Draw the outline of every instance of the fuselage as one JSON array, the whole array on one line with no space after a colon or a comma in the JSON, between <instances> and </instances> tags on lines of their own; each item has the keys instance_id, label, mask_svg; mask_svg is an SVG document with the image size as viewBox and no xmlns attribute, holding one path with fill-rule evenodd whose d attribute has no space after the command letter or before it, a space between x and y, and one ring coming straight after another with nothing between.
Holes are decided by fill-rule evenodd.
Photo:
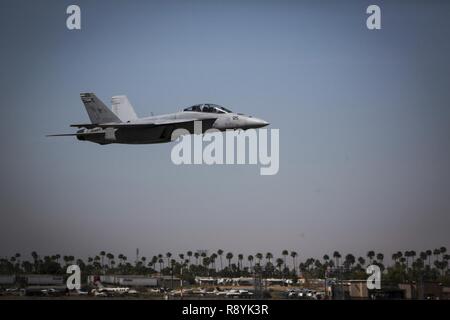
<instances>
[{"instance_id":1,"label":"fuselage","mask_svg":"<svg viewBox=\"0 0 450 320\"><path fill-rule=\"evenodd\" d=\"M188 119L197 120L216 118L211 127L222 131L228 129L240 129L247 130L245 129L265 127L269 124L264 120L241 114L233 113L227 113L219 114L207 113L192 111L184 111L168 114L141 118L134 121L130 121L129 123L151 123L158 120L190 120Z\"/></svg>"},{"instance_id":2,"label":"fuselage","mask_svg":"<svg viewBox=\"0 0 450 320\"><path fill-rule=\"evenodd\" d=\"M114 129L114 139L109 139L105 129L100 128L84 129L78 131L77 139L84 140L102 144L116 143L135 144L145 144L171 142L173 138L172 134L175 129L186 129L190 134L194 133L194 121L201 121L202 127L202 133L209 129L215 129L222 131L233 129L235 130L240 129L244 130L254 128L259 128L269 125L264 120L241 114L232 112L225 108L212 104L196 105L179 112L155 116L145 117L127 121L125 122L131 127ZM141 125L159 123L164 122L164 125L154 126L138 126ZM84 133L93 133L97 132L100 134L86 135ZM135 123L135 127L131 126Z\"/></svg>"}]
</instances>

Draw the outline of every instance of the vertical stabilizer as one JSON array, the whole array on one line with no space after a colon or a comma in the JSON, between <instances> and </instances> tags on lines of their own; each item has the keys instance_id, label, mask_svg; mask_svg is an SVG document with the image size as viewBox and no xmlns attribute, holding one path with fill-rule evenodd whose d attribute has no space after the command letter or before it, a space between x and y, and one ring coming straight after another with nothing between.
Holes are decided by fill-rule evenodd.
<instances>
[{"instance_id":1,"label":"vertical stabilizer","mask_svg":"<svg viewBox=\"0 0 450 320\"><path fill-rule=\"evenodd\" d=\"M113 96L112 99L112 111L124 122L126 122L138 119L138 118L133 108L128 99L126 95L121 95L119 96Z\"/></svg>"},{"instance_id":2,"label":"vertical stabilizer","mask_svg":"<svg viewBox=\"0 0 450 320\"><path fill-rule=\"evenodd\" d=\"M98 124L114 122L122 122L110 109L106 107L104 103L99 99L98 99L94 93L81 93L80 96L85 106L87 112L90 119L93 124Z\"/></svg>"}]
</instances>

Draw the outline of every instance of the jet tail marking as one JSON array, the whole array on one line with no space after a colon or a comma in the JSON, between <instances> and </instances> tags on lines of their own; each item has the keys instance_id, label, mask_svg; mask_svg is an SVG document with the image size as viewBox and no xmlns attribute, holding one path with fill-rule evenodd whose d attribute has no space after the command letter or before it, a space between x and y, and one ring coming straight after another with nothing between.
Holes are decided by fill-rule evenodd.
<instances>
[{"instance_id":1,"label":"jet tail marking","mask_svg":"<svg viewBox=\"0 0 450 320\"><path fill-rule=\"evenodd\" d=\"M90 119L93 124L116 122L121 123L122 121L109 109L106 106L100 99L98 99L94 93L81 93L80 96L83 103Z\"/></svg>"}]
</instances>

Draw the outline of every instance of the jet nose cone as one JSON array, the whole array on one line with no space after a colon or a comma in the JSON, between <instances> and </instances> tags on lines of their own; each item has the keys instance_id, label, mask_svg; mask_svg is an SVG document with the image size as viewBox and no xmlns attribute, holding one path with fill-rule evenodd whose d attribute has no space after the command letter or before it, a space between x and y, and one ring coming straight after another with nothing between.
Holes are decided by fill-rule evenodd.
<instances>
[{"instance_id":1,"label":"jet nose cone","mask_svg":"<svg viewBox=\"0 0 450 320\"><path fill-rule=\"evenodd\" d=\"M261 128L269 125L269 122L266 121L261 119L255 118L253 119L254 127L257 128Z\"/></svg>"}]
</instances>

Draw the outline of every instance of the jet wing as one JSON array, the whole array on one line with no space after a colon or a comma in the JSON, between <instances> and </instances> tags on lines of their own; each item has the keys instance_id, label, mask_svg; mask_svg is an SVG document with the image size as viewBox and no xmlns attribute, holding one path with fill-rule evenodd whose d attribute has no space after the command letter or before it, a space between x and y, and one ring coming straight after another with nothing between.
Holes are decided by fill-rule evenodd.
<instances>
[{"instance_id":1,"label":"jet wing","mask_svg":"<svg viewBox=\"0 0 450 320\"><path fill-rule=\"evenodd\" d=\"M46 135L46 137L51 137L68 136L84 136L100 134L104 134L104 132L82 132L80 133L59 134L56 134Z\"/></svg>"},{"instance_id":2,"label":"jet wing","mask_svg":"<svg viewBox=\"0 0 450 320\"><path fill-rule=\"evenodd\" d=\"M114 123L92 124L74 124L70 125L71 127L84 128L90 129L98 127L103 128L131 128L135 129L140 128L148 128L165 125L173 125L189 123L195 121L209 121L216 120L216 118L205 118L203 119L167 119L155 120L154 122L140 123Z\"/></svg>"}]
</instances>

